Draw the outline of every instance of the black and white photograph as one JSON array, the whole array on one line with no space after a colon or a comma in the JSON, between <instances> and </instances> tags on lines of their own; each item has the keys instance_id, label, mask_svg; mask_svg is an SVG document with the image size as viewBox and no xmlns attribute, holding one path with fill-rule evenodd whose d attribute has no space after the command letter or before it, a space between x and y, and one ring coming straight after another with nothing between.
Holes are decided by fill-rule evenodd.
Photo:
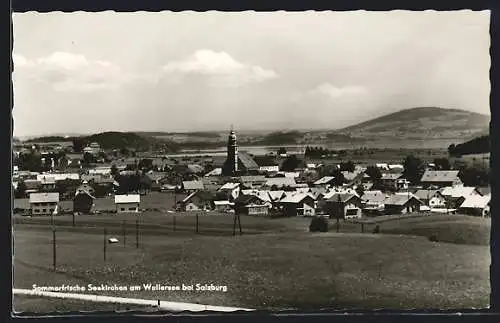
<instances>
[{"instance_id":1,"label":"black and white photograph","mask_svg":"<svg viewBox=\"0 0 500 323\"><path fill-rule=\"evenodd\" d=\"M487 309L490 305L490 173L490 11L459 10L455 11L358 11L236 12L209 11L115 12L13 12L12 256L13 313L138 312L146 313L292 311L331 310Z\"/></svg>"}]
</instances>

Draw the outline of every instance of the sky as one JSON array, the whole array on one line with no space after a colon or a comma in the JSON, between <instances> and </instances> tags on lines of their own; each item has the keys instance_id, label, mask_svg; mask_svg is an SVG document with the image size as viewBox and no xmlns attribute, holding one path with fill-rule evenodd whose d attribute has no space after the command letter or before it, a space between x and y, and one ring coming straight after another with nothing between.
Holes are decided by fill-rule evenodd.
<instances>
[{"instance_id":1,"label":"sky","mask_svg":"<svg viewBox=\"0 0 500 323\"><path fill-rule=\"evenodd\" d=\"M426 106L462 109L489 115L490 82L489 27L490 11L462 11L316 12L156 12L118 13L114 12L38 13L13 13L13 36L14 136L93 133L107 131L193 131L229 129L233 125L236 130L337 129L403 109Z\"/></svg>"}]
</instances>

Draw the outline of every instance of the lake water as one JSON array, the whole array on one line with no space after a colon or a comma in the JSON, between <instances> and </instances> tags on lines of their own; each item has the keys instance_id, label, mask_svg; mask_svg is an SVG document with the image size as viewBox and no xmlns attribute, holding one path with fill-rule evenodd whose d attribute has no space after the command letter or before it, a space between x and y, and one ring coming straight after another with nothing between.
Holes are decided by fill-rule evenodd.
<instances>
[{"instance_id":1,"label":"lake water","mask_svg":"<svg viewBox=\"0 0 500 323\"><path fill-rule=\"evenodd\" d=\"M356 149L364 147L371 149L447 149L449 145L453 143L455 144L463 142L463 139L432 139L426 140L395 139L391 140L377 140L366 142L353 144L345 143L340 143L309 145L312 146L317 146L332 150L341 150ZM280 146L240 146L238 151L245 151L250 154L257 155L265 155L272 152L276 153L279 148L282 147L286 149L287 153L292 154L301 154L305 152L306 145L286 145ZM174 154L169 154L168 157L199 156L225 156L227 153L227 149L224 145L219 148L196 150L184 150L180 153Z\"/></svg>"}]
</instances>

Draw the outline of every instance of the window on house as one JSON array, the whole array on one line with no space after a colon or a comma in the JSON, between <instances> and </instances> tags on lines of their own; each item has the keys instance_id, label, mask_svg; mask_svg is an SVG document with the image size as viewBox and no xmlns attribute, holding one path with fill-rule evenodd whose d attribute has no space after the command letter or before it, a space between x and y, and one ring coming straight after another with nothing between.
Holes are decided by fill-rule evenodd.
<instances>
[{"instance_id":1,"label":"window on house","mask_svg":"<svg viewBox=\"0 0 500 323\"><path fill-rule=\"evenodd\" d=\"M54 209L49 209L50 213L53 213L54 211Z\"/></svg>"},{"instance_id":2,"label":"window on house","mask_svg":"<svg viewBox=\"0 0 500 323\"><path fill-rule=\"evenodd\" d=\"M122 208L119 210L124 211L125 211L125 208Z\"/></svg>"},{"instance_id":3,"label":"window on house","mask_svg":"<svg viewBox=\"0 0 500 323\"><path fill-rule=\"evenodd\" d=\"M47 209L42 209L42 212L45 213L47 212Z\"/></svg>"},{"instance_id":4,"label":"window on house","mask_svg":"<svg viewBox=\"0 0 500 323\"><path fill-rule=\"evenodd\" d=\"M132 207L128 209L130 210L128 211L134 211L137 209L133 207Z\"/></svg>"},{"instance_id":5,"label":"window on house","mask_svg":"<svg viewBox=\"0 0 500 323\"><path fill-rule=\"evenodd\" d=\"M357 215L358 212L357 209L347 209L346 211L346 215L348 216Z\"/></svg>"},{"instance_id":6,"label":"window on house","mask_svg":"<svg viewBox=\"0 0 500 323\"><path fill-rule=\"evenodd\" d=\"M39 213L40 210L38 209L34 209L34 213Z\"/></svg>"}]
</instances>

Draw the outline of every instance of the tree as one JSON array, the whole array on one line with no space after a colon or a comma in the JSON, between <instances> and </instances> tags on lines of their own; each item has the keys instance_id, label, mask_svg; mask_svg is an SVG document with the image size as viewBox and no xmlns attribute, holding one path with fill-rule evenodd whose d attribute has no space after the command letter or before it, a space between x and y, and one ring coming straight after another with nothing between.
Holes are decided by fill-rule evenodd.
<instances>
[{"instance_id":1,"label":"tree","mask_svg":"<svg viewBox=\"0 0 500 323\"><path fill-rule=\"evenodd\" d=\"M139 161L138 168L142 170L146 170L148 171L152 169L153 167L153 159L145 158L147 159L142 159Z\"/></svg>"},{"instance_id":2,"label":"tree","mask_svg":"<svg viewBox=\"0 0 500 323\"><path fill-rule=\"evenodd\" d=\"M95 158L94 157L91 153L85 152L83 156L83 163L87 165L88 165L95 162Z\"/></svg>"},{"instance_id":3,"label":"tree","mask_svg":"<svg viewBox=\"0 0 500 323\"><path fill-rule=\"evenodd\" d=\"M297 157L296 155L292 155L285 159L285 160L282 165L281 168L282 171L293 171L297 168L298 168L301 162Z\"/></svg>"},{"instance_id":4,"label":"tree","mask_svg":"<svg viewBox=\"0 0 500 323\"><path fill-rule=\"evenodd\" d=\"M116 165L114 164L112 164L111 169L111 174L113 178L117 178L115 177L119 175L119 171Z\"/></svg>"},{"instance_id":5,"label":"tree","mask_svg":"<svg viewBox=\"0 0 500 323\"><path fill-rule=\"evenodd\" d=\"M355 172L355 164L351 161L349 161L345 163L341 163L340 166L341 171Z\"/></svg>"},{"instance_id":6,"label":"tree","mask_svg":"<svg viewBox=\"0 0 500 323\"><path fill-rule=\"evenodd\" d=\"M30 151L32 152L22 153L19 156L19 166L20 170L25 170L34 171L36 172L43 171L44 167L43 163L42 162L41 155L36 151Z\"/></svg>"},{"instance_id":7,"label":"tree","mask_svg":"<svg viewBox=\"0 0 500 323\"><path fill-rule=\"evenodd\" d=\"M459 177L465 186L485 186L489 185L490 179L490 174L489 167L480 163L481 162L477 162L472 165L463 164L459 166Z\"/></svg>"},{"instance_id":8,"label":"tree","mask_svg":"<svg viewBox=\"0 0 500 323\"><path fill-rule=\"evenodd\" d=\"M77 153L81 153L83 150L85 146L85 142L83 138L77 138L79 137L72 139L73 145L73 151Z\"/></svg>"},{"instance_id":9,"label":"tree","mask_svg":"<svg viewBox=\"0 0 500 323\"><path fill-rule=\"evenodd\" d=\"M368 166L365 172L370 178L373 182L375 182L379 181L382 176L382 174L379 168L373 165L369 165L371 166Z\"/></svg>"},{"instance_id":10,"label":"tree","mask_svg":"<svg viewBox=\"0 0 500 323\"><path fill-rule=\"evenodd\" d=\"M24 198L26 197L26 193L27 187L24 181L20 180L22 181L19 181L16 189L14 193L16 199L17 198Z\"/></svg>"},{"instance_id":11,"label":"tree","mask_svg":"<svg viewBox=\"0 0 500 323\"><path fill-rule=\"evenodd\" d=\"M451 169L451 165L448 159L443 157L444 158L438 158L434 159L434 163L436 167L437 170L449 170Z\"/></svg>"},{"instance_id":12,"label":"tree","mask_svg":"<svg viewBox=\"0 0 500 323\"><path fill-rule=\"evenodd\" d=\"M125 148L121 148L119 152L120 154L120 155L124 156L128 156L130 155L130 151L127 148L123 147Z\"/></svg>"},{"instance_id":13,"label":"tree","mask_svg":"<svg viewBox=\"0 0 500 323\"><path fill-rule=\"evenodd\" d=\"M403 173L403 177L407 179L413 184L415 184L419 182L425 170L425 166L423 162L418 158L412 155L408 155L403 162L404 169Z\"/></svg>"}]
</instances>

